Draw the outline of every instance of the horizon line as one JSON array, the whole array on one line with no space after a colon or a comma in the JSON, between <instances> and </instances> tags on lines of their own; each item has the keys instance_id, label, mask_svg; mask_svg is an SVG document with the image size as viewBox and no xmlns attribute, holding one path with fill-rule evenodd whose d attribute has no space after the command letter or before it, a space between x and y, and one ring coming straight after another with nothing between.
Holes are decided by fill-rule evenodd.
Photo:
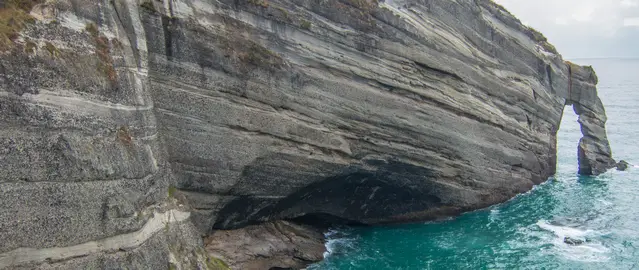
<instances>
[{"instance_id":1,"label":"horizon line","mask_svg":"<svg viewBox=\"0 0 639 270\"><path fill-rule=\"evenodd\" d=\"M565 60L590 60L605 59L609 59L628 60L639 60L639 57L617 57L612 56L608 57L581 57L569 58L565 58Z\"/></svg>"}]
</instances>

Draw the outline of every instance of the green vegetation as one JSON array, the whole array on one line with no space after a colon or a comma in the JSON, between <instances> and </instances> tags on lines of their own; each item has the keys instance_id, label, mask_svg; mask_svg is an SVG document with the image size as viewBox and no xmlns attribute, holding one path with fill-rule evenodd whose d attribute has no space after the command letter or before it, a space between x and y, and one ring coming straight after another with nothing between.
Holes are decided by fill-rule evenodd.
<instances>
[{"instance_id":1,"label":"green vegetation","mask_svg":"<svg viewBox=\"0 0 639 270\"><path fill-rule=\"evenodd\" d=\"M378 5L379 4L378 0L348 0L349 3L353 6L366 11L371 11L375 9Z\"/></svg>"},{"instance_id":2,"label":"green vegetation","mask_svg":"<svg viewBox=\"0 0 639 270\"><path fill-rule=\"evenodd\" d=\"M501 5L492 0L489 1L499 10L508 14L512 15L508 10Z\"/></svg>"},{"instance_id":3,"label":"green vegetation","mask_svg":"<svg viewBox=\"0 0 639 270\"><path fill-rule=\"evenodd\" d=\"M281 7L277 7L277 8L284 16L288 18L288 11Z\"/></svg>"},{"instance_id":4,"label":"green vegetation","mask_svg":"<svg viewBox=\"0 0 639 270\"><path fill-rule=\"evenodd\" d=\"M260 6L264 8L268 8L269 6L269 4L267 0L248 0L248 2L254 5Z\"/></svg>"},{"instance_id":5,"label":"green vegetation","mask_svg":"<svg viewBox=\"0 0 639 270\"><path fill-rule=\"evenodd\" d=\"M173 186L169 186L168 191L168 195L170 198L174 198L177 191L177 188Z\"/></svg>"},{"instance_id":6,"label":"green vegetation","mask_svg":"<svg viewBox=\"0 0 639 270\"><path fill-rule=\"evenodd\" d=\"M240 53L240 59L244 61L252 64L258 66L281 66L282 62L281 57L274 52L262 46L252 42L248 49L247 53Z\"/></svg>"},{"instance_id":7,"label":"green vegetation","mask_svg":"<svg viewBox=\"0 0 639 270\"><path fill-rule=\"evenodd\" d=\"M52 57L57 58L60 52L59 51L53 44L47 41L46 43L45 41L45 48L49 53Z\"/></svg>"},{"instance_id":8,"label":"green vegetation","mask_svg":"<svg viewBox=\"0 0 639 270\"><path fill-rule=\"evenodd\" d=\"M558 54L558 53L555 47L551 44L550 44L545 36L537 30L531 27L527 27L530 32L529 34L530 38L534 40L535 41L547 51L553 53Z\"/></svg>"},{"instance_id":9,"label":"green vegetation","mask_svg":"<svg viewBox=\"0 0 639 270\"><path fill-rule=\"evenodd\" d=\"M30 54L35 54L36 52L37 46L38 45L30 40L26 40L24 48L24 52Z\"/></svg>"},{"instance_id":10,"label":"green vegetation","mask_svg":"<svg viewBox=\"0 0 639 270\"><path fill-rule=\"evenodd\" d=\"M303 19L302 18L300 26L301 28L306 30L310 30L311 26L312 26L311 22Z\"/></svg>"},{"instance_id":11,"label":"green vegetation","mask_svg":"<svg viewBox=\"0 0 639 270\"><path fill-rule=\"evenodd\" d=\"M153 4L151 0L144 0L140 6L144 9L152 13L157 13L157 10Z\"/></svg>"},{"instance_id":12,"label":"green vegetation","mask_svg":"<svg viewBox=\"0 0 639 270\"><path fill-rule=\"evenodd\" d=\"M121 50L124 48L122 44L117 38L113 38L111 41L112 44L114 48L117 48Z\"/></svg>"},{"instance_id":13,"label":"green vegetation","mask_svg":"<svg viewBox=\"0 0 639 270\"><path fill-rule=\"evenodd\" d=\"M292 22L292 21L287 10L281 7L276 7L277 11L279 11L279 14L276 14L275 18L280 19L285 22Z\"/></svg>"},{"instance_id":14,"label":"green vegetation","mask_svg":"<svg viewBox=\"0 0 639 270\"><path fill-rule=\"evenodd\" d=\"M99 35L99 31L97 25L94 23L88 23L85 27L85 31L86 31L93 37L97 37Z\"/></svg>"},{"instance_id":15,"label":"green vegetation","mask_svg":"<svg viewBox=\"0 0 639 270\"><path fill-rule=\"evenodd\" d=\"M42 2L42 0L5 0L4 3L0 2L0 51L6 51L13 47L15 39L19 36L19 32L27 26L27 25L35 22L34 18L29 13L32 8L37 4Z\"/></svg>"},{"instance_id":16,"label":"green vegetation","mask_svg":"<svg viewBox=\"0 0 639 270\"><path fill-rule=\"evenodd\" d=\"M208 269L209 270L230 270L229 266L222 260L217 258L212 257L207 255L207 258L206 265Z\"/></svg>"},{"instance_id":17,"label":"green vegetation","mask_svg":"<svg viewBox=\"0 0 639 270\"><path fill-rule=\"evenodd\" d=\"M23 10L28 12L29 11L36 5L44 2L44 0L5 0L4 3L4 7L7 8L14 8Z\"/></svg>"}]
</instances>

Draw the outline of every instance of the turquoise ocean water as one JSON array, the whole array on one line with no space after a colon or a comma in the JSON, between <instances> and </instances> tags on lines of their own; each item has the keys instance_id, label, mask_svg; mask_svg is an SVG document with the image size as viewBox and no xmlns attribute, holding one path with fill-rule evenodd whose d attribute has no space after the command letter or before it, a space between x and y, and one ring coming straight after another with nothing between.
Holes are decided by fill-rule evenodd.
<instances>
[{"instance_id":1,"label":"turquoise ocean water","mask_svg":"<svg viewBox=\"0 0 639 270\"><path fill-rule=\"evenodd\" d=\"M581 177L577 175L577 145L581 135L576 116L571 108L567 107L559 134L558 145L558 164L556 176L528 193L518 196L509 202L445 221L395 226L363 228L334 228L328 232L327 253L323 262L309 267L314 270L327 269L639 269L639 166L633 167L627 172L612 171L597 177ZM593 65L599 75L599 93L606 107L609 120L607 126L614 157L639 165L639 60L607 59L581 59L573 62ZM578 246L567 245L563 241L565 236L585 240L585 244Z\"/></svg>"}]
</instances>

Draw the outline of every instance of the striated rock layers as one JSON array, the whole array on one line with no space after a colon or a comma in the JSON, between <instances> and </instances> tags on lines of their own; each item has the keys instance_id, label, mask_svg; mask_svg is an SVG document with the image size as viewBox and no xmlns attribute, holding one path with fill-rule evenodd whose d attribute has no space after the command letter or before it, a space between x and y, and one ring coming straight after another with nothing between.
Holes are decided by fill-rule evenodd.
<instances>
[{"instance_id":1,"label":"striated rock layers","mask_svg":"<svg viewBox=\"0 0 639 270\"><path fill-rule=\"evenodd\" d=\"M540 33L526 27L504 9L486 0L127 0L16 0L0 2L0 240L0 268L85 269L101 268L158 269L227 268L216 256L235 266L248 261L210 245L206 253L200 234L213 234L207 243L259 229L216 234L215 230L240 228L254 224L289 219L311 224L317 222L371 224L433 219L502 202L544 181L556 171L556 135L565 105L572 104L580 119L584 136L579 145L580 174L600 174L614 165L605 130L606 114L596 92L597 77L591 68L566 63ZM291 240L259 256L277 256L289 266L267 265L271 267L294 267L319 257L295 254L296 245L312 245L307 240ZM289 234L281 231L270 234L279 239Z\"/></svg>"},{"instance_id":2,"label":"striated rock layers","mask_svg":"<svg viewBox=\"0 0 639 270\"><path fill-rule=\"evenodd\" d=\"M231 263L230 267L234 269L298 269L303 268L310 263L316 262L323 259L323 255L326 251L323 241L324 236L311 227L298 225L290 222L282 221L278 221L257 225L252 225L236 230L217 230L205 240L206 249L212 256L224 258Z\"/></svg>"},{"instance_id":3,"label":"striated rock layers","mask_svg":"<svg viewBox=\"0 0 639 270\"><path fill-rule=\"evenodd\" d=\"M583 136L579 143L578 149L579 173L583 175L598 175L617 165L612 158L610 145L606 135L605 124L607 119L603 104L597 94L596 86L598 79L594 71L591 67L580 67L568 61L569 70L571 81L569 89L569 96L567 99L567 105L572 104L575 112L579 117L579 121Z\"/></svg>"}]
</instances>

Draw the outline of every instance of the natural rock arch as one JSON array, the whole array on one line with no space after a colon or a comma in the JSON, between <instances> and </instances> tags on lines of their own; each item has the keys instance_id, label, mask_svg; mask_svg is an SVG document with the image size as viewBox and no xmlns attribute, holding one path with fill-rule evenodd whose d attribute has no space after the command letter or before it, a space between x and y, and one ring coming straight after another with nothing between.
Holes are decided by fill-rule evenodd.
<instances>
[{"instance_id":1,"label":"natural rock arch","mask_svg":"<svg viewBox=\"0 0 639 270\"><path fill-rule=\"evenodd\" d=\"M578 148L579 174L584 175L598 175L615 166L616 163L612 156L611 148L607 136L605 126L607 118L603 104L597 93L596 84L598 83L598 79L592 67L582 67L567 61L570 76L569 80L568 95L566 99L566 105L571 105L578 116L582 134L583 136L580 141Z\"/></svg>"}]
</instances>

